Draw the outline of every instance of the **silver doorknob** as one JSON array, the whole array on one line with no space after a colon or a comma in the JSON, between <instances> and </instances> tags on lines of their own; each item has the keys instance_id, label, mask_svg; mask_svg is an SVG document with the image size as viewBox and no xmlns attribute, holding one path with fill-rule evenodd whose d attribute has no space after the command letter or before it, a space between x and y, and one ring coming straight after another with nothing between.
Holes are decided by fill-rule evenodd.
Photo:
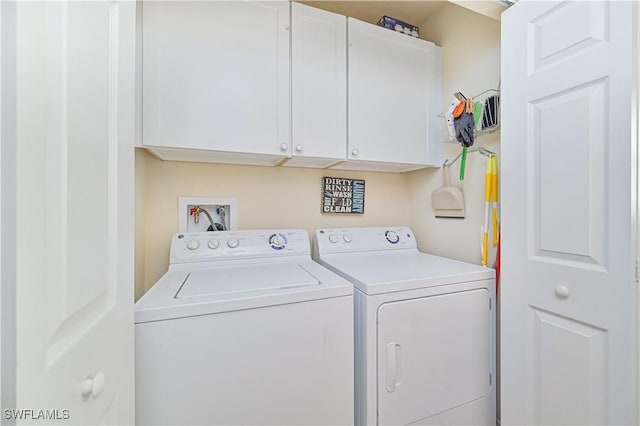
<instances>
[{"instance_id":1,"label":"silver doorknob","mask_svg":"<svg viewBox=\"0 0 640 426\"><path fill-rule=\"evenodd\" d=\"M280 146L280 147L282 151L286 151L288 148L288 144L284 143L283 142Z\"/></svg>"},{"instance_id":2,"label":"silver doorknob","mask_svg":"<svg viewBox=\"0 0 640 426\"><path fill-rule=\"evenodd\" d=\"M81 393L82 397L86 398L90 395L95 399L101 395L104 390L105 384L105 376L103 372L100 371L93 376L88 376L84 380L81 386Z\"/></svg>"},{"instance_id":3,"label":"silver doorknob","mask_svg":"<svg viewBox=\"0 0 640 426\"><path fill-rule=\"evenodd\" d=\"M299 144L296 147L296 151L299 152L301 152L303 150L303 146Z\"/></svg>"},{"instance_id":4,"label":"silver doorknob","mask_svg":"<svg viewBox=\"0 0 640 426\"><path fill-rule=\"evenodd\" d=\"M353 149L352 151L352 155L355 156L357 156L359 154L359 150L357 149Z\"/></svg>"}]
</instances>

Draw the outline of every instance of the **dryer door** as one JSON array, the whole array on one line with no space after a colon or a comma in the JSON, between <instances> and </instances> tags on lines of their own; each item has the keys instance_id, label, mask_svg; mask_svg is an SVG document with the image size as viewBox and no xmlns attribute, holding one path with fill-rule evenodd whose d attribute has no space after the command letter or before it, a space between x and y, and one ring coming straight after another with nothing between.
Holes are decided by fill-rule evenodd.
<instances>
[{"instance_id":1,"label":"dryer door","mask_svg":"<svg viewBox=\"0 0 640 426\"><path fill-rule=\"evenodd\" d=\"M490 295L486 289L459 292L382 304L378 312L378 425L404 425L416 422L484 397L490 393L491 326ZM483 423L482 419L470 417L469 422L478 424Z\"/></svg>"}]
</instances>

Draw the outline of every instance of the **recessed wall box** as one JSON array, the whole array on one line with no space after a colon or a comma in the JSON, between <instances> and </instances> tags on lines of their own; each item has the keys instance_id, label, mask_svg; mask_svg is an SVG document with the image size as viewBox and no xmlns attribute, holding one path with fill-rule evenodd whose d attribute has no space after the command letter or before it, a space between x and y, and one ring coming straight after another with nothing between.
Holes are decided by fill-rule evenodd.
<instances>
[{"instance_id":1,"label":"recessed wall box","mask_svg":"<svg viewBox=\"0 0 640 426\"><path fill-rule=\"evenodd\" d=\"M178 202L179 206L178 217L179 223L178 232L201 232L213 229L214 231L221 230L237 230L237 199L231 198L184 197L179 197Z\"/></svg>"}]
</instances>

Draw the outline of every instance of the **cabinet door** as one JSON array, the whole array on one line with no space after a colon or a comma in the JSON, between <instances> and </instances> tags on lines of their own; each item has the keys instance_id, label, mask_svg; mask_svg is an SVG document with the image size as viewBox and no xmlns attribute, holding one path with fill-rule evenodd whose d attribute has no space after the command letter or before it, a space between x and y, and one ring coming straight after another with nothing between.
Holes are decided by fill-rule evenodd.
<instances>
[{"instance_id":1,"label":"cabinet door","mask_svg":"<svg viewBox=\"0 0 640 426\"><path fill-rule=\"evenodd\" d=\"M383 425L405 425L420 421L487 396L491 392L492 352L492 327L489 292L485 288L461 292L388 303L383 304L378 311L377 343L378 401L378 424ZM495 425L495 410L488 417L486 408L470 413L468 418L456 418L459 424Z\"/></svg>"},{"instance_id":2,"label":"cabinet door","mask_svg":"<svg viewBox=\"0 0 640 426\"><path fill-rule=\"evenodd\" d=\"M281 156L289 152L289 5L287 1L256 2L240 1L210 1L204 2L163 1L143 3L143 144L150 146L194 149Z\"/></svg>"},{"instance_id":3,"label":"cabinet door","mask_svg":"<svg viewBox=\"0 0 640 426\"><path fill-rule=\"evenodd\" d=\"M50 423L97 424L134 424L133 272L133 172L135 40L135 3L130 1L91 1L16 2L17 68L17 195L17 266L16 293L17 349L16 405L2 407L22 409L17 412L3 413L6 421L17 420L17 424Z\"/></svg>"},{"instance_id":4,"label":"cabinet door","mask_svg":"<svg viewBox=\"0 0 640 426\"><path fill-rule=\"evenodd\" d=\"M346 17L297 3L292 3L292 158L286 165L325 167L345 158L347 146L346 109L347 102L346 27Z\"/></svg>"},{"instance_id":5,"label":"cabinet door","mask_svg":"<svg viewBox=\"0 0 640 426\"><path fill-rule=\"evenodd\" d=\"M637 91L632 65L638 63L633 17L638 11L631 2L552 2L520 1L502 15L502 61L503 105L502 154L502 208L501 341L501 406L502 424L539 424L586 425L637 424L637 279L632 276L636 261L637 183Z\"/></svg>"},{"instance_id":6,"label":"cabinet door","mask_svg":"<svg viewBox=\"0 0 640 426\"><path fill-rule=\"evenodd\" d=\"M430 125L436 125L437 114L435 100L440 89L435 88L437 54L435 44L349 18L348 23L348 53L349 59L348 86L349 112L348 133L349 141L348 160L355 160L426 165L430 163L428 144L440 142L430 138Z\"/></svg>"}]
</instances>

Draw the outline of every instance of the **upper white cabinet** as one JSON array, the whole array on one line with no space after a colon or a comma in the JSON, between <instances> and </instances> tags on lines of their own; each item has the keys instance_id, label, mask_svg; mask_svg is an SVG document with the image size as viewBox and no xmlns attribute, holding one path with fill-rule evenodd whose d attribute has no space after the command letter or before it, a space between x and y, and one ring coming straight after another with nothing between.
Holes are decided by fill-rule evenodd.
<instances>
[{"instance_id":1,"label":"upper white cabinet","mask_svg":"<svg viewBox=\"0 0 640 426\"><path fill-rule=\"evenodd\" d=\"M349 18L348 23L348 161L334 168L389 171L404 171L417 169L430 165L439 165L440 159L441 133L438 112L440 105L440 49L430 42L415 38L380 27Z\"/></svg>"},{"instance_id":2,"label":"upper white cabinet","mask_svg":"<svg viewBox=\"0 0 640 426\"><path fill-rule=\"evenodd\" d=\"M302 167L327 167L345 159L347 146L347 90L346 17L297 3L292 3L292 137L291 150L292 158L284 165Z\"/></svg>"},{"instance_id":3,"label":"upper white cabinet","mask_svg":"<svg viewBox=\"0 0 640 426\"><path fill-rule=\"evenodd\" d=\"M208 2L156 1L143 3L143 101L143 144L164 159L274 165L290 154L290 74L289 1L252 2L244 1Z\"/></svg>"},{"instance_id":4,"label":"upper white cabinet","mask_svg":"<svg viewBox=\"0 0 640 426\"><path fill-rule=\"evenodd\" d=\"M144 1L142 9L142 144L162 159L230 163L403 172L440 163L441 132L438 114L440 103L440 50L432 43L333 13L289 1Z\"/></svg>"}]
</instances>

